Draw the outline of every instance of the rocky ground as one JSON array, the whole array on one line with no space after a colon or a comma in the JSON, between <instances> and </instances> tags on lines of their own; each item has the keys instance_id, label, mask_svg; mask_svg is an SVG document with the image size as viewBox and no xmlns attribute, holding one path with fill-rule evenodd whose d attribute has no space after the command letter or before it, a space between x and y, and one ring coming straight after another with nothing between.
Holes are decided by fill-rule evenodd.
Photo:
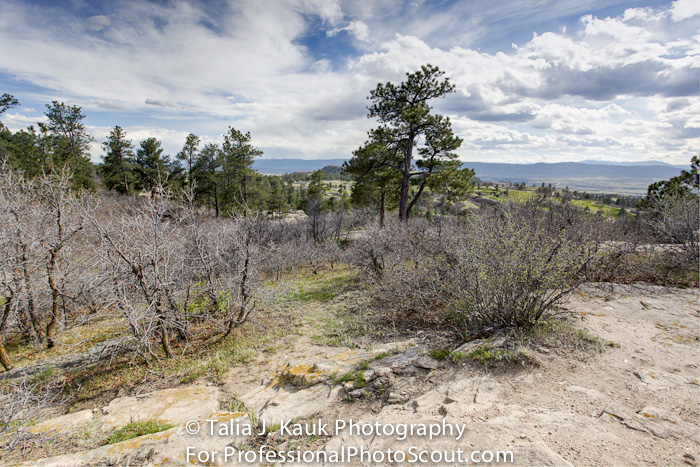
<instances>
[{"instance_id":1,"label":"rocky ground","mask_svg":"<svg viewBox=\"0 0 700 467\"><path fill-rule=\"evenodd\" d=\"M528 350L520 361L487 365L468 361L436 360L426 355L429 345L418 336L410 340L360 349L318 346L306 337L287 336L289 346L245 366L232 368L223 386L200 384L116 399L103 407L47 419L30 428L35 433L59 437L82 431L111 431L135 420L157 419L177 425L169 430L106 446L16 465L185 465L198 462L196 456L187 458L188 445L196 451L218 451L218 457L199 460L210 465L222 464L225 450L256 450L263 444L281 451L297 449L336 452L353 448L383 451L414 448L433 451L513 451L514 461L503 465L697 465L700 458L700 390L698 386L700 346L700 311L697 289L667 289L656 285L586 285L570 299L566 309L576 318L576 326L601 339L603 346L594 352L543 345ZM351 420L363 426L448 425L466 427L463 437L415 435L397 441L397 436L340 432L289 435L277 426L282 419L311 426ZM199 420L200 431L195 435L187 433L191 420ZM21 460L20 456L6 452L3 462ZM226 430L211 437L209 426ZM248 433L268 427L264 434ZM225 464L235 465L235 456Z\"/></svg>"}]
</instances>

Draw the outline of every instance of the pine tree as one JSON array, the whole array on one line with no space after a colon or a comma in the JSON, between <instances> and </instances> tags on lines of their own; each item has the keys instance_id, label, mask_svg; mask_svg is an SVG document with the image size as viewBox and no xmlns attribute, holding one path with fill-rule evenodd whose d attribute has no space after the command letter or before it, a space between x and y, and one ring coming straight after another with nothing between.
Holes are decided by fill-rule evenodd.
<instances>
[{"instance_id":1,"label":"pine tree","mask_svg":"<svg viewBox=\"0 0 700 467\"><path fill-rule=\"evenodd\" d=\"M132 142L126 138L126 132L119 126L115 126L108 136L108 140L103 145L103 149L106 153L103 157L103 163L100 170L103 182L106 188L127 195L133 191L133 186L136 178L134 173L135 163Z\"/></svg>"}]
</instances>

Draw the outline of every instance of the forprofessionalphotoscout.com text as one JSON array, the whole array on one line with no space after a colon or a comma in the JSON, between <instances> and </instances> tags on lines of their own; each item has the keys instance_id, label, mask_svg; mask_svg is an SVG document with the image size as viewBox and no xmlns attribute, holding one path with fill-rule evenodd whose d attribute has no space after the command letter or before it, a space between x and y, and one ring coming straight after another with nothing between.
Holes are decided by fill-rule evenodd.
<instances>
[{"instance_id":1,"label":"forprofessionalphotoscout.com text","mask_svg":"<svg viewBox=\"0 0 700 467\"><path fill-rule=\"evenodd\" d=\"M449 438L459 444L467 432L465 424L451 424L444 421L437 423L406 423L384 424L378 422L368 423L359 423L352 420L337 420L332 423L325 423L321 420L306 424L293 423L289 420L280 420L278 424L270 425L264 422L256 430L249 424L240 424L233 420L224 422L209 419L202 422L192 421L186 425L187 433L194 435L200 433L210 436L226 437L259 436L269 432L269 427L273 426L281 436L297 437L312 436L337 436L341 435L392 438L401 444L395 448L375 449L352 446L342 446L335 450L276 450L267 446L261 446L255 449L238 449L233 446L227 446L221 451L200 449L196 446L186 446L186 462L235 464L256 463L318 463L341 464L373 463L425 464L459 464L464 465L495 462L506 463L515 462L512 451L468 450L459 447L432 449L400 443L409 439L421 439L429 442L441 437Z\"/></svg>"}]
</instances>

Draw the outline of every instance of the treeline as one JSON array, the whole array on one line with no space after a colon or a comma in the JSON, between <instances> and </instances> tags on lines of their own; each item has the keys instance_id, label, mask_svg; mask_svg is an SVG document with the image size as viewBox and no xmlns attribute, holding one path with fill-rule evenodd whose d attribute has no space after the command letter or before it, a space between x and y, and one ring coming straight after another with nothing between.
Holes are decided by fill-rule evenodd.
<instances>
[{"instance_id":1,"label":"treeline","mask_svg":"<svg viewBox=\"0 0 700 467\"><path fill-rule=\"evenodd\" d=\"M130 196L157 196L162 189L190 191L194 205L209 210L214 217L230 216L239 213L257 212L272 216L279 216L292 210L333 210L349 208L347 196L343 200L343 192L332 196L323 180L348 180L348 176L342 173L342 168L330 166L314 173L298 173L279 176L263 175L252 168L254 158L261 156L263 152L251 144L251 135L230 126L220 146L213 143L202 144L202 139L192 133L188 136L182 149L174 158L164 153L161 142L153 137L134 143L121 126L115 126L102 146L103 151L102 164L96 165L90 161L90 148L95 139L87 131L83 122L85 115L80 108L55 101L45 107L48 123L41 123L13 133L0 123L0 159L29 178L60 173L66 169L72 173L71 187L96 192L101 181L105 189ZM20 103L12 96L4 93L0 102L0 114ZM311 192L311 198L322 195L326 200L309 198Z\"/></svg>"}]
</instances>

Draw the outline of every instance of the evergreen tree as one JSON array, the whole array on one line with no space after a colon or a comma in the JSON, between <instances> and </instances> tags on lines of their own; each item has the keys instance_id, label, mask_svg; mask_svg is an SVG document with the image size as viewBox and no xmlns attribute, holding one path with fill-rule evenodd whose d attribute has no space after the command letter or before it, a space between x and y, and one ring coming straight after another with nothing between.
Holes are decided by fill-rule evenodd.
<instances>
[{"instance_id":1,"label":"evergreen tree","mask_svg":"<svg viewBox=\"0 0 700 467\"><path fill-rule=\"evenodd\" d=\"M373 103L369 108L369 116L378 118L380 126L370 132L370 138L366 146L382 145L382 151L372 151L373 164L375 168L393 170L401 180L398 190L399 219L406 220L426 188L439 193L446 193L452 198L464 196L470 188L470 181L474 174L470 169L462 169L455 151L461 144L462 140L454 135L448 117L431 114L430 100L444 96L454 91L454 86L450 84L448 79L440 80L444 73L432 65L426 65L414 73L407 73L407 80L397 86L392 83L380 84L371 92L370 97ZM417 148L418 159L414 161L414 153ZM418 188L411 193L411 185Z\"/></svg>"},{"instance_id":2,"label":"evergreen tree","mask_svg":"<svg viewBox=\"0 0 700 467\"><path fill-rule=\"evenodd\" d=\"M149 192L152 198L156 195L156 188L160 185L167 185L172 171L172 165L169 156L163 154L160 141L152 137L140 142L140 147L136 150L135 165L136 184L138 189Z\"/></svg>"},{"instance_id":3,"label":"evergreen tree","mask_svg":"<svg viewBox=\"0 0 700 467\"><path fill-rule=\"evenodd\" d=\"M222 186L221 157L221 151L214 143L207 143L197 155L193 165L192 174L192 180L196 185L195 195L196 194L200 204L205 200L207 207L214 208L216 217L220 217L220 197Z\"/></svg>"},{"instance_id":4,"label":"evergreen tree","mask_svg":"<svg viewBox=\"0 0 700 467\"><path fill-rule=\"evenodd\" d=\"M132 142L126 138L126 132L119 126L115 126L109 135L107 141L103 143L103 149L106 153L103 157L103 163L100 170L103 182L106 188L127 195L133 190L133 186L136 179L134 172L135 166L133 147Z\"/></svg>"},{"instance_id":5,"label":"evergreen tree","mask_svg":"<svg viewBox=\"0 0 700 467\"><path fill-rule=\"evenodd\" d=\"M50 154L51 166L51 171L57 172L68 166L73 174L73 186L95 190L96 186L93 177L95 170L94 166L90 160L89 150L90 144L94 139L87 131L82 121L85 117L80 107L68 105L54 101L46 105L47 109L46 114L48 121L47 125L39 124L42 131L43 144Z\"/></svg>"},{"instance_id":6,"label":"evergreen tree","mask_svg":"<svg viewBox=\"0 0 700 467\"><path fill-rule=\"evenodd\" d=\"M398 205L399 192L398 188L401 182L401 173L384 162L392 156L388 151L385 145L377 142L370 142L353 152L353 158L349 161L344 163L344 169L355 181L350 199L353 205L358 206L375 205L378 209L380 226L384 225L387 202L390 208Z\"/></svg>"},{"instance_id":7,"label":"evergreen tree","mask_svg":"<svg viewBox=\"0 0 700 467\"><path fill-rule=\"evenodd\" d=\"M243 133L230 126L229 131L225 136L221 151L221 163L227 185L225 194L228 203L232 206L236 205L240 206L244 214L249 207L249 203L252 179L255 172L252 167L254 158L262 155L262 151L256 148L250 144L251 138L250 133Z\"/></svg>"},{"instance_id":8,"label":"evergreen tree","mask_svg":"<svg viewBox=\"0 0 700 467\"><path fill-rule=\"evenodd\" d=\"M177 159L183 162L187 171L186 183L189 185L192 181L192 174L194 165L197 159L197 155L198 147L201 141L199 137L193 134L189 134L183 147L182 151L177 154Z\"/></svg>"}]
</instances>

